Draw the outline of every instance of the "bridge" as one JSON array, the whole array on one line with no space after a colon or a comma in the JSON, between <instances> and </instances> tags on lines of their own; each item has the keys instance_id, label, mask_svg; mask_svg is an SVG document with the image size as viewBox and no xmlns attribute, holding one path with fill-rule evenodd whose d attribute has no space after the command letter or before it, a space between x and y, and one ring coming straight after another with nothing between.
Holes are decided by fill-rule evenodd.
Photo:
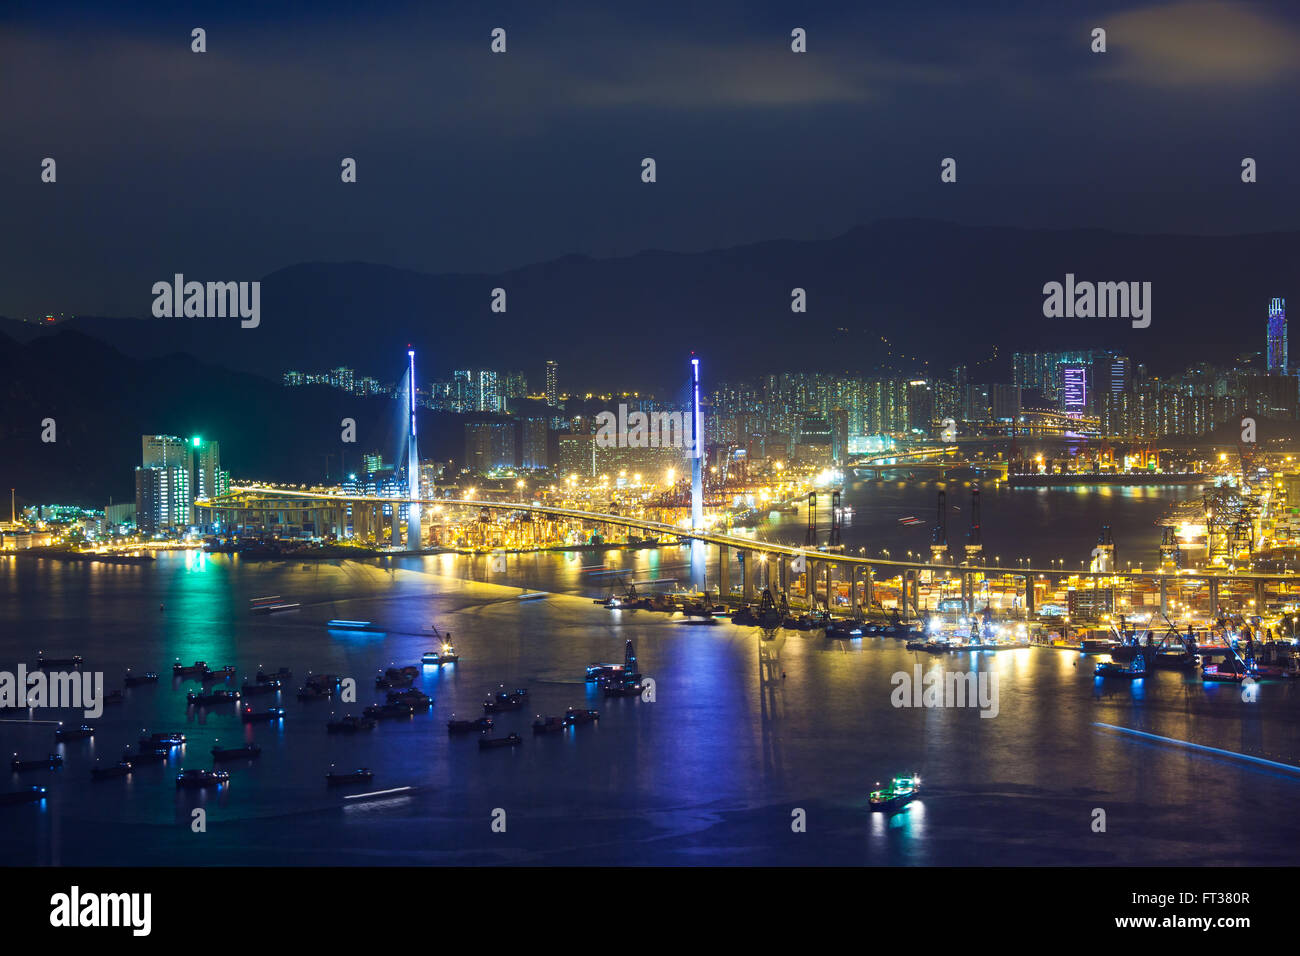
<instances>
[{"instance_id":1,"label":"bridge","mask_svg":"<svg viewBox=\"0 0 1300 956\"><path fill-rule=\"evenodd\" d=\"M939 447L928 447L880 454L850 462L845 466L861 477L865 473L879 479L887 471L929 472L941 479L953 470L970 470L992 472L1003 478L1007 477L1009 463L1002 460L988 461L953 458L961 451L957 444Z\"/></svg>"},{"instance_id":2,"label":"bridge","mask_svg":"<svg viewBox=\"0 0 1300 956\"><path fill-rule=\"evenodd\" d=\"M447 498L418 499L425 514L460 508L543 516L595 527L616 527L675 540L699 542L716 550L714 584L724 601L732 599L732 570L740 576L739 599L751 603L764 586L784 594L803 576L808 606L834 607L836 593L847 590L847 609L856 616L861 609L882 605L875 597L878 586L890 588L897 609L907 618L921 614L920 584L953 581L959 585L963 609L974 611L979 584L991 580L1010 582L1018 606L1033 617L1041 597L1050 595L1071 581L1091 592L1109 591L1112 608L1118 609L1117 591L1145 587L1158 590L1160 612L1170 611L1170 589L1179 597L1187 590L1205 591L1206 613L1213 613L1221 606L1264 610L1270 597L1294 593L1300 582L1294 573L1153 570L1071 571L1062 566L1041 568L905 561L779 543L708 530L694 531L666 523L636 517L529 503ZM345 536L350 515L353 536L378 541L385 522L397 522L405 499L253 486L234 487L228 494L196 503L221 527L267 531L295 514L318 530L328 527L339 540ZM733 568L731 553L735 552L738 568Z\"/></svg>"}]
</instances>

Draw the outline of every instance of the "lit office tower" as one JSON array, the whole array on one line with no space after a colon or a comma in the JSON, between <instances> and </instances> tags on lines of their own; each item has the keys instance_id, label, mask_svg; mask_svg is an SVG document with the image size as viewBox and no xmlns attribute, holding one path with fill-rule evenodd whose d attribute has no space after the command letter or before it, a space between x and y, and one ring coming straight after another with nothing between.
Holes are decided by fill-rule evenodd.
<instances>
[{"instance_id":1,"label":"lit office tower","mask_svg":"<svg viewBox=\"0 0 1300 956\"><path fill-rule=\"evenodd\" d=\"M227 491L228 473L221 472L219 442L193 437L192 442L195 458L194 485L194 496L196 500L213 498Z\"/></svg>"},{"instance_id":2,"label":"lit office tower","mask_svg":"<svg viewBox=\"0 0 1300 956\"><path fill-rule=\"evenodd\" d=\"M1270 303L1267 330L1267 371L1285 373L1288 366L1287 330L1285 310L1285 300L1281 298L1273 298Z\"/></svg>"},{"instance_id":3,"label":"lit office tower","mask_svg":"<svg viewBox=\"0 0 1300 956\"><path fill-rule=\"evenodd\" d=\"M551 407L558 407L558 364L552 360L546 361L546 374L545 383L546 404Z\"/></svg>"}]
</instances>

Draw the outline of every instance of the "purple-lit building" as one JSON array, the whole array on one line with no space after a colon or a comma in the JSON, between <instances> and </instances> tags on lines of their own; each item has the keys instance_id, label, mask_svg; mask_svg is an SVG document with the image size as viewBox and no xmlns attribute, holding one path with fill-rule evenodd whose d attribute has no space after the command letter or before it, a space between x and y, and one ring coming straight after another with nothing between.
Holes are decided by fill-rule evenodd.
<instances>
[{"instance_id":1,"label":"purple-lit building","mask_svg":"<svg viewBox=\"0 0 1300 956\"><path fill-rule=\"evenodd\" d=\"M1062 403L1065 413L1073 415L1083 415L1088 409L1087 366L1067 366L1062 369L1063 388L1062 393Z\"/></svg>"},{"instance_id":2,"label":"purple-lit building","mask_svg":"<svg viewBox=\"0 0 1300 956\"><path fill-rule=\"evenodd\" d=\"M1285 298L1273 298L1270 304L1267 331L1266 369L1270 372L1286 373L1288 366L1287 330L1285 310Z\"/></svg>"}]
</instances>

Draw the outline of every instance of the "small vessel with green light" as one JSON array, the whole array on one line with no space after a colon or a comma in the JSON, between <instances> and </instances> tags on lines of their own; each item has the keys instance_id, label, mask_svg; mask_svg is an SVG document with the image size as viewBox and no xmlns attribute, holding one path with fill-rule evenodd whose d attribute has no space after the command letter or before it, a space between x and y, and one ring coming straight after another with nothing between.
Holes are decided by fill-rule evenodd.
<instances>
[{"instance_id":1,"label":"small vessel with green light","mask_svg":"<svg viewBox=\"0 0 1300 956\"><path fill-rule=\"evenodd\" d=\"M882 788L877 782L877 789L870 792L869 803L872 811L888 811L898 809L915 799L919 794L921 782L919 775L912 774L903 776L894 777L890 785Z\"/></svg>"}]
</instances>

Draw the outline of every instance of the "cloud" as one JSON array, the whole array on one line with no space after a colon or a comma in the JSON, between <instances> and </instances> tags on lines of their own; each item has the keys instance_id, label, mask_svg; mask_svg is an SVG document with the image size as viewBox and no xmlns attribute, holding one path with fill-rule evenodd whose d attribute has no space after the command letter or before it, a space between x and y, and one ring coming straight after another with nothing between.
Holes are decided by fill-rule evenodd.
<instances>
[{"instance_id":1,"label":"cloud","mask_svg":"<svg viewBox=\"0 0 1300 956\"><path fill-rule=\"evenodd\" d=\"M1093 18L1107 30L1108 57L1114 65L1107 71L1108 77L1164 87L1232 86L1243 87L1266 85L1290 79L1300 65L1300 34L1290 23L1258 4L1223 2L1219 0L1189 0L1144 7L1120 14Z\"/></svg>"}]
</instances>

